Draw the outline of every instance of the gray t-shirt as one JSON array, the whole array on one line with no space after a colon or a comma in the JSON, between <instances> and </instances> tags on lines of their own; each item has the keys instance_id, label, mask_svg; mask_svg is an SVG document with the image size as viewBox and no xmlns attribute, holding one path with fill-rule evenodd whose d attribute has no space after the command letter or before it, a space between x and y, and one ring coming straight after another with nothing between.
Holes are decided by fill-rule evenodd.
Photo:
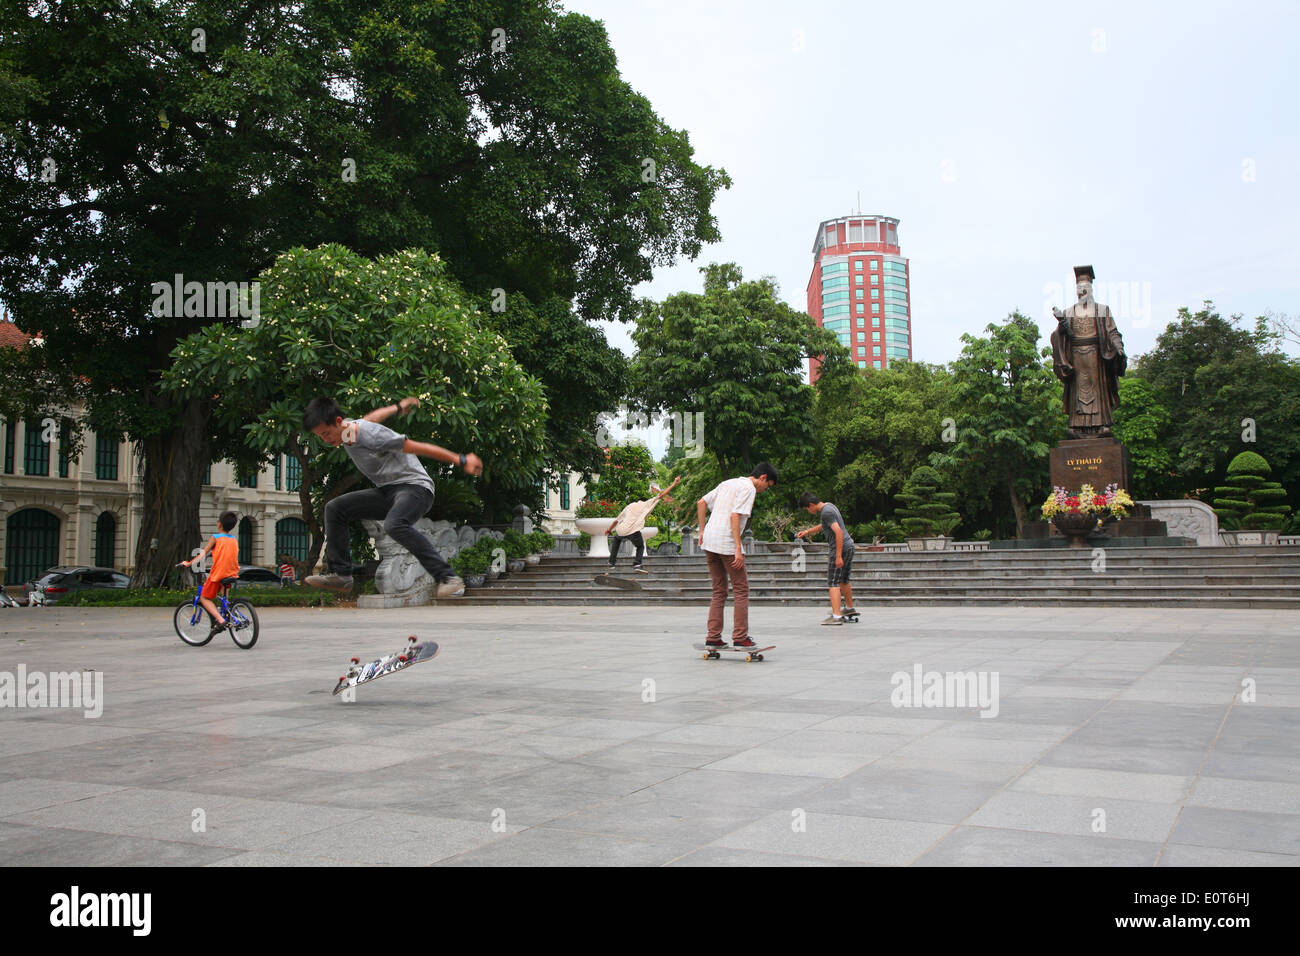
<instances>
[{"instance_id":1,"label":"gray t-shirt","mask_svg":"<svg viewBox=\"0 0 1300 956\"><path fill-rule=\"evenodd\" d=\"M416 455L402 452L406 438L381 424L362 420L345 420L342 430L343 447L358 469L378 487L402 484L422 486L433 493L434 483Z\"/></svg>"},{"instance_id":2,"label":"gray t-shirt","mask_svg":"<svg viewBox=\"0 0 1300 956\"><path fill-rule=\"evenodd\" d=\"M820 512L820 518L825 538L830 546L832 555L836 553L836 539L833 526L839 524L844 537L843 546L845 551L853 550L855 546L838 508L830 503L824 503L823 507Z\"/></svg>"}]
</instances>

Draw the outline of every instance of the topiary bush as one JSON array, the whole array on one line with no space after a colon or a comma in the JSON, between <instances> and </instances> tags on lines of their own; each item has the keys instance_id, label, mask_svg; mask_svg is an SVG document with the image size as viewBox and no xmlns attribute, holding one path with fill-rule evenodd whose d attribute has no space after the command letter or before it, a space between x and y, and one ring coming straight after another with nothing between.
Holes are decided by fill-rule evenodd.
<instances>
[{"instance_id":1,"label":"topiary bush","mask_svg":"<svg viewBox=\"0 0 1300 956\"><path fill-rule=\"evenodd\" d=\"M1285 501L1286 492L1279 482L1269 480L1272 469L1262 455L1248 451L1239 454L1229 463L1225 484L1214 488L1213 509L1224 527L1230 530L1242 529L1255 530L1263 529L1280 530L1285 527L1291 508Z\"/></svg>"},{"instance_id":2,"label":"topiary bush","mask_svg":"<svg viewBox=\"0 0 1300 956\"><path fill-rule=\"evenodd\" d=\"M901 523L910 537L933 537L939 534L939 527L955 527L960 521L960 515L954 510L957 494L941 490L944 483L942 477L936 469L927 465L917 466L906 481L902 492L893 496L902 506L897 511Z\"/></svg>"}]
</instances>

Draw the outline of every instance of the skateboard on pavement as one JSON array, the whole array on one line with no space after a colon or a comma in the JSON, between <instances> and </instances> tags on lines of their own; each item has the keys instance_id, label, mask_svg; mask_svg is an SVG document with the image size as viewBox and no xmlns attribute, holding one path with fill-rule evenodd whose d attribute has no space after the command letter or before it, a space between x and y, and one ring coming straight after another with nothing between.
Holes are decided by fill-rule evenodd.
<instances>
[{"instance_id":1,"label":"skateboard on pavement","mask_svg":"<svg viewBox=\"0 0 1300 956\"><path fill-rule=\"evenodd\" d=\"M720 659L722 653L728 653L743 654L746 661L763 661L764 658L762 652L774 649L775 645L748 648L744 647L738 647L728 644L713 646L702 643L697 643L692 646L697 650L703 651L702 660Z\"/></svg>"},{"instance_id":2,"label":"skateboard on pavement","mask_svg":"<svg viewBox=\"0 0 1300 956\"><path fill-rule=\"evenodd\" d=\"M594 581L597 584L635 590L641 589L641 585L639 581L633 579L618 577L603 573L595 576Z\"/></svg>"},{"instance_id":3,"label":"skateboard on pavement","mask_svg":"<svg viewBox=\"0 0 1300 956\"><path fill-rule=\"evenodd\" d=\"M344 690L395 672L436 656L440 646L435 642L416 643L416 638L413 634L408 639L407 647L401 651L385 656L363 665L357 657L352 658L348 673L340 677L332 694L337 695Z\"/></svg>"}]
</instances>

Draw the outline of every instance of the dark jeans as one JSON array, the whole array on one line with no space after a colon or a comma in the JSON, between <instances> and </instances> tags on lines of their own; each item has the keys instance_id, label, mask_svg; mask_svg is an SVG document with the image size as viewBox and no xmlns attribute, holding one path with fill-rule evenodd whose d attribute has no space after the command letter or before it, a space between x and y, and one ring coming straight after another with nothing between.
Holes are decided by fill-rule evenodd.
<instances>
[{"instance_id":1,"label":"dark jeans","mask_svg":"<svg viewBox=\"0 0 1300 956\"><path fill-rule=\"evenodd\" d=\"M618 553L623 542L628 541L634 543L635 549L634 567L642 566L645 547L642 533L638 531L630 535L623 536L621 535L615 536L610 552L609 564L612 569L615 565Z\"/></svg>"},{"instance_id":2,"label":"dark jeans","mask_svg":"<svg viewBox=\"0 0 1300 956\"><path fill-rule=\"evenodd\" d=\"M384 531L409 551L439 584L452 576L452 569L433 547L431 539L414 526L425 514L433 502L433 492L416 485L394 485L348 493L333 499L326 505L324 514L327 543L326 564L332 573L351 577L352 569L349 541L349 523L358 520L383 520Z\"/></svg>"}]
</instances>

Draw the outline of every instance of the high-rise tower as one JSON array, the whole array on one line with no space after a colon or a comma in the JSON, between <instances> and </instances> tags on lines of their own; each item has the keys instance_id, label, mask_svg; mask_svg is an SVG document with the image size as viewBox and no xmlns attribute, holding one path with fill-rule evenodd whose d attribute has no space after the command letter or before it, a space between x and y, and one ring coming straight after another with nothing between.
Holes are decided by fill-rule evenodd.
<instances>
[{"instance_id":1,"label":"high-rise tower","mask_svg":"<svg viewBox=\"0 0 1300 956\"><path fill-rule=\"evenodd\" d=\"M819 225L813 248L814 262L807 290L807 312L821 326L835 332L860 368L884 368L894 359L911 359L910 294L908 260L901 255L897 232L898 220L890 217L858 214L824 221ZM820 361L811 362L810 381L817 380Z\"/></svg>"}]
</instances>

